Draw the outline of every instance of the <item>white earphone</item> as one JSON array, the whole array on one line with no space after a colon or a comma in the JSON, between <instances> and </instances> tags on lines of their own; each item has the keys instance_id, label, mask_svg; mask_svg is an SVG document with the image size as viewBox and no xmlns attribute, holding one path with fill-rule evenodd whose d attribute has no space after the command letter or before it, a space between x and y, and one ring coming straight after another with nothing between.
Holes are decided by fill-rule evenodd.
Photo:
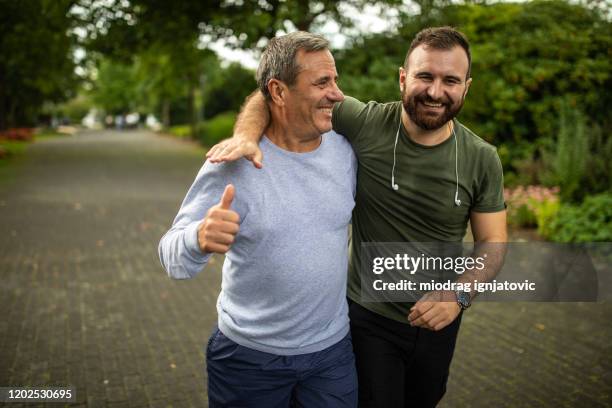
<instances>
[{"instance_id":1,"label":"white earphone","mask_svg":"<svg viewBox=\"0 0 612 408\"><path fill-rule=\"evenodd\" d=\"M396 163L396 150L398 141L399 133L401 126L401 115L400 117L400 122L397 130L394 147L393 156L393 163L392 172L391 183L392 187L395 191L399 190L399 186L395 183L394 174Z\"/></svg>"},{"instance_id":2,"label":"white earphone","mask_svg":"<svg viewBox=\"0 0 612 408\"><path fill-rule=\"evenodd\" d=\"M458 197L458 143L456 134L454 129L454 125L451 127L454 138L455 146L455 167L456 183L455 200L455 204L457 207L461 206L461 201Z\"/></svg>"},{"instance_id":3,"label":"white earphone","mask_svg":"<svg viewBox=\"0 0 612 408\"><path fill-rule=\"evenodd\" d=\"M458 145L457 138L453 125L451 129L454 138L455 146L455 165L456 185L456 189L454 199L454 204L457 206L461 206L461 201L458 196ZM393 163L391 179L391 185L392 189L396 191L399 190L399 185L395 183L395 177L394 177L396 162L396 152L398 140L402 122L401 121L401 114L400 116L400 120L396 135L394 146L393 155Z\"/></svg>"}]
</instances>

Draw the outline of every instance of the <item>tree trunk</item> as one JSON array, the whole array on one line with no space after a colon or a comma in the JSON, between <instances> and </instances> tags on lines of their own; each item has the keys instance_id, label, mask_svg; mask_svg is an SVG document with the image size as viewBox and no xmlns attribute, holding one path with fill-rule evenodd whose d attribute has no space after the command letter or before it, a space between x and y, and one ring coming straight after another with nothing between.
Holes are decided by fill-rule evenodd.
<instances>
[{"instance_id":1,"label":"tree trunk","mask_svg":"<svg viewBox=\"0 0 612 408\"><path fill-rule=\"evenodd\" d=\"M170 104L168 100L164 98L162 105L162 123L163 127L167 129L168 128L170 127Z\"/></svg>"},{"instance_id":2,"label":"tree trunk","mask_svg":"<svg viewBox=\"0 0 612 408\"><path fill-rule=\"evenodd\" d=\"M195 107L195 93L196 91L192 81L192 83L189 88L188 101L188 112L190 123L190 133L191 137L195 139L197 135L197 126L198 122L197 117L197 113Z\"/></svg>"},{"instance_id":3,"label":"tree trunk","mask_svg":"<svg viewBox=\"0 0 612 408\"><path fill-rule=\"evenodd\" d=\"M8 107L7 111L8 111L6 122L6 126L9 128L14 127L16 123L16 116L17 106L15 102L9 100L8 103Z\"/></svg>"},{"instance_id":4,"label":"tree trunk","mask_svg":"<svg viewBox=\"0 0 612 408\"><path fill-rule=\"evenodd\" d=\"M8 128L7 124L6 111L6 101L4 93L4 86L2 81L0 78L0 131L4 130Z\"/></svg>"}]
</instances>

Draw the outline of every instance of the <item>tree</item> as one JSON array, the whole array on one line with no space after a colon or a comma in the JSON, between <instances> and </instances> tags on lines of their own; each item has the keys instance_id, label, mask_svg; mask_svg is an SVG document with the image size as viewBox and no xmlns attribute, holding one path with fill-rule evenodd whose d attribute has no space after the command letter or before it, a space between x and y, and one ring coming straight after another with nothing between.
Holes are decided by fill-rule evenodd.
<instances>
[{"instance_id":1,"label":"tree","mask_svg":"<svg viewBox=\"0 0 612 408\"><path fill-rule=\"evenodd\" d=\"M234 63L225 68L220 68L207 74L204 91L205 118L211 118L220 113L228 111L238 111L246 98L256 87L255 73L244 68L240 64Z\"/></svg>"},{"instance_id":2,"label":"tree","mask_svg":"<svg viewBox=\"0 0 612 408\"><path fill-rule=\"evenodd\" d=\"M78 82L74 70L74 62L72 56L73 38L68 34L74 22L68 13L74 2L67 0L26 0L20 1L0 0L0 63L0 130L9 127L33 125L43 104L47 101L57 102L74 95Z\"/></svg>"},{"instance_id":3,"label":"tree","mask_svg":"<svg viewBox=\"0 0 612 408\"><path fill-rule=\"evenodd\" d=\"M125 55L154 43L172 44L177 40L183 40L194 35L207 34L212 38L224 38L235 37L235 45L247 48L253 47L262 38L271 38L280 30L296 29L310 31L317 28L328 20L333 20L343 27L350 27L353 21L345 14L346 6L358 10L362 9L367 5L379 5L383 7L400 6L403 0L306 0L224 0L170 2L163 0L132 0L128 1L112 0L102 2L95 0L78 0L82 25L88 32L89 46L108 54Z\"/></svg>"},{"instance_id":4,"label":"tree","mask_svg":"<svg viewBox=\"0 0 612 408\"><path fill-rule=\"evenodd\" d=\"M612 89L612 61L609 57L609 51L612 47L612 23L596 10L563 1L537 1L524 3L469 4L444 6L423 16L404 16L398 34L386 33L356 40L351 48L336 54L343 90L364 100L376 99L386 101L398 99L397 68L403 64L405 54L414 35L425 26L451 25L458 28L469 37L472 53L472 84L460 119L484 138L497 144L528 145L545 138L552 139L559 128L558 120L564 100L568 100L586 114L589 122L608 128L612 120L612 94L607 90ZM526 152L534 151L525 147Z\"/></svg>"},{"instance_id":5,"label":"tree","mask_svg":"<svg viewBox=\"0 0 612 408\"><path fill-rule=\"evenodd\" d=\"M251 48L258 45L260 39L268 39L276 36L278 31L292 31L296 29L306 31L316 31L328 21L333 21L344 28L352 27L353 21L346 13L346 9L361 10L367 5L371 6L378 5L385 8L403 5L401 0L320 0L316 1L308 0L269 0L265 1L252 0L224 2L223 12L215 14L211 22L210 34L227 37L233 36L237 39L236 46Z\"/></svg>"},{"instance_id":6,"label":"tree","mask_svg":"<svg viewBox=\"0 0 612 408\"><path fill-rule=\"evenodd\" d=\"M612 64L608 53L612 46L612 24L595 11L580 5L559 1L538 1L524 4L499 4L488 6L451 7L448 16L461 27L473 43L473 72L474 82L470 91L470 99L463 116L468 123L491 140L511 143L532 142L541 137L552 138L559 129L559 119L565 100L569 100L587 114L590 121L602 124L611 122L612 114L608 108L612 102L612 95L606 90L612 88Z\"/></svg>"},{"instance_id":7,"label":"tree","mask_svg":"<svg viewBox=\"0 0 612 408\"><path fill-rule=\"evenodd\" d=\"M100 63L97 78L93 92L93 100L95 104L101 108L108 114L115 115L122 114L126 114L135 109L136 94L136 89L135 72L131 65L125 64L107 59L103 59Z\"/></svg>"},{"instance_id":8,"label":"tree","mask_svg":"<svg viewBox=\"0 0 612 408\"><path fill-rule=\"evenodd\" d=\"M154 114L161 118L164 127L169 127L171 124L171 107L185 98L188 93L187 83L183 78L180 67L170 54L158 50L154 47L151 48L137 55L134 63L137 85L136 94L140 110Z\"/></svg>"},{"instance_id":9,"label":"tree","mask_svg":"<svg viewBox=\"0 0 612 408\"><path fill-rule=\"evenodd\" d=\"M137 64L154 77L149 81L140 82L144 88L161 99L164 122L169 124L170 103L180 103L179 89L186 95L190 121L194 133L198 119L197 98L203 82L208 75L205 71L209 68L202 57L201 49L206 47L205 39L226 38L235 40L229 44L245 47L255 46L261 38L274 36L279 29L297 28L307 30L323 22L327 16L348 25L351 21L343 15L340 5L362 6L371 2L363 0L350 0L342 2L328 0L320 1L275 0L263 1L258 0L185 2L174 3L163 0L98 1L94 0L78 0L78 13L82 26L87 32L86 45L92 55L101 54L114 60ZM218 111L223 105L234 106L233 99L246 93L241 91L234 95L217 93L215 99L209 101L209 111ZM234 67L229 69L245 79L250 76ZM401 0L388 0L375 2L383 4L400 4ZM159 66L160 71L149 71L148 67ZM214 80L208 84L214 85Z\"/></svg>"}]
</instances>

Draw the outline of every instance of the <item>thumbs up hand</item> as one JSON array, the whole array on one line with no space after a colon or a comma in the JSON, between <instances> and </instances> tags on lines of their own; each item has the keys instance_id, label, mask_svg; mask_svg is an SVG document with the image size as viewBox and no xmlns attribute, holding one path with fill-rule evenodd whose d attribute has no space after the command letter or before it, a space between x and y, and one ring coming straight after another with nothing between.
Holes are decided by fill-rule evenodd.
<instances>
[{"instance_id":1,"label":"thumbs up hand","mask_svg":"<svg viewBox=\"0 0 612 408\"><path fill-rule=\"evenodd\" d=\"M209 209L204 219L200 224L198 228L198 243L202 252L224 254L229 250L239 230L239 217L238 213L230 209L235 193L234 185L229 184L226 187L219 203Z\"/></svg>"}]
</instances>

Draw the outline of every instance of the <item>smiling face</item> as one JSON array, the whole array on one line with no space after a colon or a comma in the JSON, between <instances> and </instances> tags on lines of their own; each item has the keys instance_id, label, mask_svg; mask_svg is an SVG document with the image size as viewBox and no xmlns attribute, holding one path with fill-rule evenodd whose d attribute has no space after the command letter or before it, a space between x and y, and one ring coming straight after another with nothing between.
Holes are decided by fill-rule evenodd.
<instances>
[{"instance_id":1,"label":"smiling face","mask_svg":"<svg viewBox=\"0 0 612 408\"><path fill-rule=\"evenodd\" d=\"M332 109L335 103L343 100L344 96L337 85L338 77L334 59L329 50L310 52L299 50L296 56L299 67L299 73L294 84L288 87L285 103L287 119L295 134L305 137L316 137L332 129Z\"/></svg>"},{"instance_id":2,"label":"smiling face","mask_svg":"<svg viewBox=\"0 0 612 408\"><path fill-rule=\"evenodd\" d=\"M434 49L421 44L410 53L406 69L400 67L400 86L403 105L410 119L415 125L424 130L435 130L440 128L457 115L462 108L467 91L471 82L471 78L466 80L469 66L467 55L461 47L456 46L449 50Z\"/></svg>"}]
</instances>

